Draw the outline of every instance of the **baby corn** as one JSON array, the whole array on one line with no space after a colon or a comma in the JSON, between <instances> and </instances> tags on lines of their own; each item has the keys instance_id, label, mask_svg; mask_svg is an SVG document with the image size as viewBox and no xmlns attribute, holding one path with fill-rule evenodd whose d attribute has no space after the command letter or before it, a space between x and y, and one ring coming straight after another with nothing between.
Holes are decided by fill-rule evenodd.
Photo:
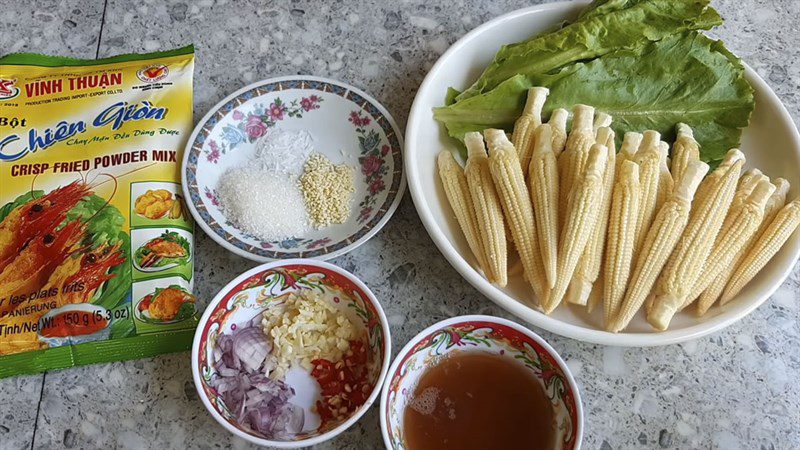
<instances>
[{"instance_id":1,"label":"baby corn","mask_svg":"<svg viewBox=\"0 0 800 450\"><path fill-rule=\"evenodd\" d=\"M692 129L687 125L683 123L679 123L676 128L677 130L677 137L673 147L671 166L672 179L676 182L682 177L689 164L699 160L699 145L694 138Z\"/></svg>"},{"instance_id":2,"label":"baby corn","mask_svg":"<svg viewBox=\"0 0 800 450\"><path fill-rule=\"evenodd\" d=\"M697 288L693 289L688 301L684 303L684 307L689 305L696 298L700 295L698 305L703 305L703 307L698 306L698 314L702 315L712 305L720 295L732 273L736 263L741 260L745 248L742 248L736 256L732 263L725 266L722 270L703 292L698 292ZM770 180L757 169L746 171L739 180L739 184L731 202L731 206L728 212L728 216L739 209L761 179ZM750 242L751 244L754 237L751 237ZM783 201L787 200L785 194Z\"/></svg>"},{"instance_id":3,"label":"baby corn","mask_svg":"<svg viewBox=\"0 0 800 450\"><path fill-rule=\"evenodd\" d=\"M601 276L594 284L587 303L587 311L590 315L603 302L604 282L603 278Z\"/></svg>"},{"instance_id":4,"label":"baby corn","mask_svg":"<svg viewBox=\"0 0 800 450\"><path fill-rule=\"evenodd\" d=\"M738 208L751 193L761 179L770 179L765 176L757 169L746 171L739 180L739 184L731 202L731 206L727 213L729 215ZM717 277L724 276L724 279L716 280L705 291L713 291L708 293L702 301L704 303L710 302L710 295L716 291L715 298L719 298L723 288L733 272L735 265L728 264ZM770 211L777 213L780 207L775 208L773 205L772 210L765 206L764 219ZM741 260L742 252L746 249L742 249L736 257L734 264ZM767 206L773 200L774 193L767 202ZM784 193L781 205L786 201L786 194ZM761 226L765 229L767 224L762 220ZM752 243L756 236L752 236L749 243ZM721 286L716 285L717 281L721 282ZM787 181L780 178L777 180ZM788 192L788 184L786 189Z\"/></svg>"},{"instance_id":5,"label":"baby corn","mask_svg":"<svg viewBox=\"0 0 800 450\"><path fill-rule=\"evenodd\" d=\"M744 173L739 180L736 191L733 198L728 213L728 217L738 211L738 208L743 205L745 201L751 194L759 182L763 180L769 181L769 178L764 175L759 169L753 169Z\"/></svg>"},{"instance_id":6,"label":"baby corn","mask_svg":"<svg viewBox=\"0 0 800 450\"><path fill-rule=\"evenodd\" d=\"M721 169L725 171L704 196L700 197L691 215L684 234L677 245L657 283L655 299L651 310L647 317L648 322L658 330L666 329L674 313L682 306L701 273L702 269L712 248L714 240L721 227L733 197L744 160L743 155L737 150L731 150L715 173Z\"/></svg>"},{"instance_id":7,"label":"baby corn","mask_svg":"<svg viewBox=\"0 0 800 450\"><path fill-rule=\"evenodd\" d=\"M566 126L569 113L566 109L560 108L553 111L548 124L551 126L553 143L552 150L557 159L562 152L563 152L566 144L567 138Z\"/></svg>"},{"instance_id":8,"label":"baby corn","mask_svg":"<svg viewBox=\"0 0 800 450\"><path fill-rule=\"evenodd\" d=\"M601 127L596 134L596 140L598 144L605 145L607 150L607 160L603 176L603 187L600 200L598 204L599 209L596 224L591 230L590 238L582 255L569 286L566 296L566 301L573 304L586 305L594 284L600 273L605 245L605 240L611 201L611 196L614 183L616 150L614 133L609 127Z\"/></svg>"},{"instance_id":9,"label":"baby corn","mask_svg":"<svg viewBox=\"0 0 800 450\"><path fill-rule=\"evenodd\" d=\"M551 124L543 124L537 128L534 134L534 148L529 167L528 177L530 186L530 192L536 224L538 243L548 287L552 289L555 284L557 260L558 232L559 182L556 156L553 151L553 133Z\"/></svg>"},{"instance_id":10,"label":"baby corn","mask_svg":"<svg viewBox=\"0 0 800 450\"><path fill-rule=\"evenodd\" d=\"M573 186L573 191L568 197L566 217L559 242L558 255L557 278L555 286L549 301L544 304L544 311L549 314L560 304L577 265L589 239L591 229L595 226L599 208L597 208L602 195L605 168L607 161L607 148L601 144L596 144L591 147L583 174Z\"/></svg>"},{"instance_id":11,"label":"baby corn","mask_svg":"<svg viewBox=\"0 0 800 450\"><path fill-rule=\"evenodd\" d=\"M477 132L470 132L465 135L465 142L468 152L468 157L465 172L467 183L475 210L477 226L483 247L483 253L486 264L484 270L490 282L504 287L507 283L507 247L502 210L489 167L489 160L482 136Z\"/></svg>"},{"instance_id":12,"label":"baby corn","mask_svg":"<svg viewBox=\"0 0 800 450\"><path fill-rule=\"evenodd\" d=\"M594 117L593 130L596 134L600 128L608 127L612 124L612 116L606 113L600 112ZM598 142L601 142L600 139L597 139Z\"/></svg>"},{"instance_id":13,"label":"baby corn","mask_svg":"<svg viewBox=\"0 0 800 450\"><path fill-rule=\"evenodd\" d=\"M542 122L541 116L541 112L549 92L548 88L540 87L533 87L528 90L527 100L522 114L516 121L514 127L512 141L517 153L523 172L527 170L533 148L533 133Z\"/></svg>"},{"instance_id":14,"label":"baby corn","mask_svg":"<svg viewBox=\"0 0 800 450\"><path fill-rule=\"evenodd\" d=\"M657 212L673 191L674 181L669 169L667 160L668 160L669 145L665 142L661 142L659 145L659 150L661 154L659 165L659 183L656 207Z\"/></svg>"},{"instance_id":15,"label":"baby corn","mask_svg":"<svg viewBox=\"0 0 800 450\"><path fill-rule=\"evenodd\" d=\"M478 228L477 220L473 203L462 167L456 162L451 152L444 150L437 157L439 173L446 196L469 246L482 270L486 270L486 263L483 251L483 246Z\"/></svg>"},{"instance_id":16,"label":"baby corn","mask_svg":"<svg viewBox=\"0 0 800 450\"><path fill-rule=\"evenodd\" d=\"M743 250L739 252L734 262L726 267L723 271L702 294L699 301L713 304L721 295L728 281L731 277L736 268L740 266L742 261L752 248L754 244L763 234L780 210L785 204L790 185L784 178L778 178L773 182L776 188L769 200L768 200L763 219L757 231Z\"/></svg>"},{"instance_id":17,"label":"baby corn","mask_svg":"<svg viewBox=\"0 0 800 450\"><path fill-rule=\"evenodd\" d=\"M611 173L615 175L616 165L616 147L615 134L612 128L608 127L602 127L597 130L595 134L596 139L596 143L603 145L607 147L609 153L613 152L614 158L613 160L609 160L606 162L614 162L614 166L612 169ZM613 178L612 180L611 186L613 186Z\"/></svg>"},{"instance_id":18,"label":"baby corn","mask_svg":"<svg viewBox=\"0 0 800 450\"><path fill-rule=\"evenodd\" d=\"M604 323L608 325L615 316L618 310L626 289L632 263L633 257L636 218L638 213L639 191L639 168L634 162L627 160L621 164L613 190L611 209L609 220L605 260L604 287L603 295L604 299Z\"/></svg>"},{"instance_id":19,"label":"baby corn","mask_svg":"<svg viewBox=\"0 0 800 450\"><path fill-rule=\"evenodd\" d=\"M648 232L640 254L637 258L635 268L628 284L628 289L616 315L611 323L607 325L607 331L618 332L623 330L634 316L648 296L661 271L681 237L689 220L693 199L701 181L709 169L707 164L697 161L688 166L684 175L676 185L672 195L664 204L656 216L651 227Z\"/></svg>"},{"instance_id":20,"label":"baby corn","mask_svg":"<svg viewBox=\"0 0 800 450\"><path fill-rule=\"evenodd\" d=\"M640 174L640 193L639 210L636 223L635 254L639 254L646 235L655 216L659 185L660 169L659 170L661 154L659 149L660 133L653 131L645 131L641 145L634 157L634 161L639 165Z\"/></svg>"},{"instance_id":21,"label":"baby corn","mask_svg":"<svg viewBox=\"0 0 800 450\"><path fill-rule=\"evenodd\" d=\"M772 258L792 235L800 224L800 199L795 199L782 208L764 232L754 244L735 271L724 290L721 299L722 304L726 303L736 296Z\"/></svg>"},{"instance_id":22,"label":"baby corn","mask_svg":"<svg viewBox=\"0 0 800 450\"><path fill-rule=\"evenodd\" d=\"M705 178L699 187L696 196L697 202L703 202L710 192L714 189L716 184L722 177L726 173L727 169L731 167L740 160L744 161L744 155L738 150L735 152L729 151L726 156L717 168Z\"/></svg>"},{"instance_id":23,"label":"baby corn","mask_svg":"<svg viewBox=\"0 0 800 450\"><path fill-rule=\"evenodd\" d=\"M646 314L650 314L654 300L655 296L655 294L651 291L647 296L645 300L645 312Z\"/></svg>"},{"instance_id":24,"label":"baby corn","mask_svg":"<svg viewBox=\"0 0 800 450\"><path fill-rule=\"evenodd\" d=\"M761 176L761 179L748 197L735 206L728 215L717 238L700 277L695 284L683 307L687 306L703 292L724 268L733 263L734 258L744 247L757 230L763 218L765 207L771 195L775 190L775 186L765 177ZM698 315L703 315L711 305L711 303L698 303Z\"/></svg>"},{"instance_id":25,"label":"baby corn","mask_svg":"<svg viewBox=\"0 0 800 450\"><path fill-rule=\"evenodd\" d=\"M776 188L776 190L770 198L765 209L765 213L764 220L759 230L759 237L761 232L762 233L784 205L787 197L790 186L789 182L782 178L776 178L773 182Z\"/></svg>"},{"instance_id":26,"label":"baby corn","mask_svg":"<svg viewBox=\"0 0 800 450\"><path fill-rule=\"evenodd\" d=\"M626 132L623 138L621 147L616 159L617 171L624 161L628 160L632 161L641 144L643 137L642 133L630 132Z\"/></svg>"},{"instance_id":27,"label":"baby corn","mask_svg":"<svg viewBox=\"0 0 800 450\"><path fill-rule=\"evenodd\" d=\"M544 304L547 298L547 285L538 244L533 213L530 200L530 195L525 184L524 177L513 145L502 130L488 129L484 133L490 151L489 166L516 248L522 262L525 276L531 285L540 303Z\"/></svg>"},{"instance_id":28,"label":"baby corn","mask_svg":"<svg viewBox=\"0 0 800 450\"><path fill-rule=\"evenodd\" d=\"M593 127L594 108L586 105L576 105L573 109L573 122L571 131L567 139L565 150L559 158L559 169L560 191L559 204L566 206L573 186L583 174L590 149L595 142ZM559 211L559 223L564 223L564 216L567 210L562 206Z\"/></svg>"}]
</instances>

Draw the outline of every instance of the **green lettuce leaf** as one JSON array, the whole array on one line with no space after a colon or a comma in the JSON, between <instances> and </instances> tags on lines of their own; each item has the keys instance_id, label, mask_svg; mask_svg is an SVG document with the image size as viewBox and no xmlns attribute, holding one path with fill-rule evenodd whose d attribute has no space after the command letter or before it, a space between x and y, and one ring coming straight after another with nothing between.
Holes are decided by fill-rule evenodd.
<instances>
[{"instance_id":1,"label":"green lettuce leaf","mask_svg":"<svg viewBox=\"0 0 800 450\"><path fill-rule=\"evenodd\" d=\"M602 15L629 8L651 0L595 0L582 11L578 16L577 21L587 20ZM698 20L699 23L707 22L708 23L722 21L715 9L709 7L702 11Z\"/></svg>"},{"instance_id":2,"label":"green lettuce leaf","mask_svg":"<svg viewBox=\"0 0 800 450\"><path fill-rule=\"evenodd\" d=\"M116 235L116 240L122 242L120 249L123 253L126 261L110 269L109 273L115 276L106 282L92 300L91 303L104 307L110 310L117 308L126 303L130 302L129 294L131 286L131 281L130 246L130 238L126 232L119 230ZM129 320L133 321L130 317L119 321Z\"/></svg>"},{"instance_id":3,"label":"green lettuce leaf","mask_svg":"<svg viewBox=\"0 0 800 450\"><path fill-rule=\"evenodd\" d=\"M446 94L445 99L445 106L448 106L456 102L456 98L460 93L461 92L451 87L449 87Z\"/></svg>"},{"instance_id":4,"label":"green lettuce leaf","mask_svg":"<svg viewBox=\"0 0 800 450\"><path fill-rule=\"evenodd\" d=\"M721 44L697 32L688 32L666 38L639 49L616 51L589 62L570 65L554 73L513 77L490 92L434 110L434 117L446 125L451 136L461 140L465 132L491 127L509 129L522 110L527 88L531 86L545 86L551 90L544 111L545 117L555 108L569 108L578 103L588 104L612 115L618 139L627 131L657 130L668 140L674 138L674 125L681 121L691 126L699 143L703 159L711 162L721 159L729 149L738 146L741 129L747 125L754 106L753 90L745 79L741 62Z\"/></svg>"},{"instance_id":5,"label":"green lettuce leaf","mask_svg":"<svg viewBox=\"0 0 800 450\"><path fill-rule=\"evenodd\" d=\"M689 32L648 45L641 54L629 51L619 51L597 60L567 68L554 75L542 75L531 77L531 84L550 87L554 96L548 98L545 114L557 108L569 108L578 103L590 104L614 117L613 127L620 138L627 131L658 130L666 140L674 140L674 125L681 121L691 126L701 147L701 155L704 160L712 162L721 159L728 150L738 146L742 128L747 126L754 104L753 89L744 78L744 70L740 60L730 53L720 41L715 41L698 32Z\"/></svg>"},{"instance_id":6,"label":"green lettuce leaf","mask_svg":"<svg viewBox=\"0 0 800 450\"><path fill-rule=\"evenodd\" d=\"M627 8L635 4L637 4L648 0L595 0L582 11L579 15L577 21L589 19L605 14Z\"/></svg>"},{"instance_id":7,"label":"green lettuce leaf","mask_svg":"<svg viewBox=\"0 0 800 450\"><path fill-rule=\"evenodd\" d=\"M84 241L84 245L90 245L91 249L105 244L110 245L119 244L125 258L124 262L111 268L109 272L113 277L105 283L95 294L90 303L102 306L110 310L118 307L128 300L128 293L131 286L130 239L127 233L122 230L125 220L120 211L114 206L107 203L106 199L96 195L92 195L83 199L68 212L64 224L77 219L87 222L87 236Z\"/></svg>"},{"instance_id":8,"label":"green lettuce leaf","mask_svg":"<svg viewBox=\"0 0 800 450\"><path fill-rule=\"evenodd\" d=\"M173 320L182 321L190 318L195 312L195 304L192 302L184 302L179 308L178 312Z\"/></svg>"},{"instance_id":9,"label":"green lettuce leaf","mask_svg":"<svg viewBox=\"0 0 800 450\"><path fill-rule=\"evenodd\" d=\"M619 1L611 0L599 5L590 5L593 9L581 19L556 31L540 35L521 43L504 46L496 55L494 60L472 86L457 97L457 102L488 91L517 74L529 76L549 72L575 62L589 60L620 49L632 49L686 30L709 29L722 23L720 16L708 5L710 0L637 0Z\"/></svg>"},{"instance_id":10,"label":"green lettuce leaf","mask_svg":"<svg viewBox=\"0 0 800 450\"><path fill-rule=\"evenodd\" d=\"M119 241L118 233L124 224L125 220L120 211L114 206L107 203L106 199L96 195L92 195L83 199L74 207L69 211L63 225L77 219L84 221L89 220L87 227L87 233L91 240L91 244L93 248L103 244L108 244L113 245Z\"/></svg>"},{"instance_id":11,"label":"green lettuce leaf","mask_svg":"<svg viewBox=\"0 0 800 450\"><path fill-rule=\"evenodd\" d=\"M532 85L528 78L522 75L517 75L502 83L496 88L484 94L462 100L450 106L434 108L434 118L446 125L450 136L462 141L465 134L472 131L482 131L487 128L503 128L510 131L516 118L520 115L526 101L527 91Z\"/></svg>"},{"instance_id":12,"label":"green lettuce leaf","mask_svg":"<svg viewBox=\"0 0 800 450\"><path fill-rule=\"evenodd\" d=\"M28 192L19 196L13 201L5 204L4 206L0 207L0 223L9 215L11 211L20 206L30 201L34 198L40 198L45 192L41 190L37 190Z\"/></svg>"}]
</instances>

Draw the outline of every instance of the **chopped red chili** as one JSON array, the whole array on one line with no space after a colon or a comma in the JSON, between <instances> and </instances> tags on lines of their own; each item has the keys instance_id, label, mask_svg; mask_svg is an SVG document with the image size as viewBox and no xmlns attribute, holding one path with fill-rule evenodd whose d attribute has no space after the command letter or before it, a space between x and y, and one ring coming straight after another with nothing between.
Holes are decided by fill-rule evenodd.
<instances>
[{"instance_id":1,"label":"chopped red chili","mask_svg":"<svg viewBox=\"0 0 800 450\"><path fill-rule=\"evenodd\" d=\"M372 384L368 378L369 374L367 368L367 351L363 341L350 341L350 349L341 361L334 362L324 359L312 360L313 368L311 374L318 382L322 390L322 398L316 402L316 408L324 426L327 422L344 420L359 407L365 403L373 388Z\"/></svg>"}]
</instances>

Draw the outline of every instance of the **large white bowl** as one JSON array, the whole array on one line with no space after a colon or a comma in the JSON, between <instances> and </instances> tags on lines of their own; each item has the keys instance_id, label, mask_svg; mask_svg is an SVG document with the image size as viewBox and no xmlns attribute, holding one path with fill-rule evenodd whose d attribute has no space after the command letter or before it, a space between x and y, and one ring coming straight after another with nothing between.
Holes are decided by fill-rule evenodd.
<instances>
[{"instance_id":1,"label":"large white bowl","mask_svg":"<svg viewBox=\"0 0 800 450\"><path fill-rule=\"evenodd\" d=\"M757 277L733 300L724 306L715 306L701 319L689 311L677 314L667 332L654 332L641 314L636 317L624 333L614 334L602 331L600 310L593 315L586 314L585 308L562 306L548 316L530 306L531 295L520 277L512 277L507 288L502 289L491 284L474 268L474 261L447 202L436 172L435 156L440 150L454 147L443 127L433 119L432 108L442 105L447 87L466 88L477 78L503 44L517 42L551 28L560 21L574 18L586 3L580 2L560 2L517 10L492 20L470 32L454 44L435 64L420 87L409 115L404 156L409 188L422 221L436 245L452 265L463 277L491 300L527 322L553 332L579 340L608 345L633 346L648 346L670 344L697 338L721 329L749 314L769 297L789 275L800 253L800 241L796 233ZM749 127L744 131L741 147L747 157L747 166L759 168L771 177L784 177L791 183L790 198L796 195L800 176L800 136L789 114L771 89L750 67L746 66L746 77L755 90L756 107Z\"/></svg>"}]
</instances>

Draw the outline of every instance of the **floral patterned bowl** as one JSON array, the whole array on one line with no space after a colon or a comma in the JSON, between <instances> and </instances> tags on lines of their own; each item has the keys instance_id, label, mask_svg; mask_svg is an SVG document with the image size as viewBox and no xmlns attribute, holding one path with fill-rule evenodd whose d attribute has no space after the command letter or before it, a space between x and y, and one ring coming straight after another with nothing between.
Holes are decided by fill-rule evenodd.
<instances>
[{"instance_id":1,"label":"floral patterned bowl","mask_svg":"<svg viewBox=\"0 0 800 450\"><path fill-rule=\"evenodd\" d=\"M194 339L191 357L194 382L202 402L217 422L234 434L255 444L281 448L297 448L317 444L338 435L356 422L374 404L387 373L391 351L391 339L387 320L379 303L368 287L350 273L332 264L308 259L295 259L264 264L244 273L225 286L209 304L200 320ZM270 440L240 424L226 407L223 399L209 383L216 372L212 361L217 338L247 324L257 315L280 313L285 294L306 289L318 290L324 298L346 315L355 326L364 329L368 343L368 373L374 386L365 403L342 421L321 424L320 418L312 408L319 398L319 386L311 374L297 366L289 370L284 381L295 390L295 396L291 401L304 409L305 419L303 431L289 440Z\"/></svg>"},{"instance_id":2,"label":"floral patterned bowl","mask_svg":"<svg viewBox=\"0 0 800 450\"><path fill-rule=\"evenodd\" d=\"M445 355L454 351L482 351L504 356L529 369L531 375L541 382L554 408L560 438L556 448L563 450L580 450L583 430L583 412L578 388L567 366L553 348L540 337L523 326L508 320L490 316L473 315L451 318L428 327L411 340L397 355L389 371L389 378L382 390L380 412L381 427L386 448L392 450L405 450L403 423L404 412L418 381L427 368L434 364Z\"/></svg>"},{"instance_id":3,"label":"floral patterned bowl","mask_svg":"<svg viewBox=\"0 0 800 450\"><path fill-rule=\"evenodd\" d=\"M183 190L193 215L205 232L221 245L242 256L261 262L291 258L327 259L342 255L362 244L378 232L396 210L405 189L401 151L403 143L398 127L387 111L371 97L356 88L336 81L306 76L295 76L266 80L249 85L230 95L210 110L197 125L186 146L182 169ZM344 164L356 168L355 185L351 215L346 223L316 230L281 241L264 242L237 229L225 216L219 206L216 187L219 176L229 167L242 165L255 154L255 141L275 129L307 130L313 138L315 151L324 155L336 164Z\"/></svg>"}]
</instances>

